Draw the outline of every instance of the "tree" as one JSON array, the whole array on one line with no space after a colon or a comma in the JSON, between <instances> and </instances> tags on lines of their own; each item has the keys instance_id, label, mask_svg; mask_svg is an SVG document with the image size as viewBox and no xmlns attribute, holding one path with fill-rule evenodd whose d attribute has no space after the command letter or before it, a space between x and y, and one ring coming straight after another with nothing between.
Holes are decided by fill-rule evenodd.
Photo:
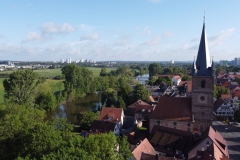
<instances>
[{"instance_id":1,"label":"tree","mask_svg":"<svg viewBox=\"0 0 240 160\"><path fill-rule=\"evenodd\" d=\"M81 126L81 129L90 129L91 124L93 121L94 120L99 120L100 118L100 113L98 110L96 113L87 111L82 111L84 112L80 112L77 117L78 121Z\"/></svg>"},{"instance_id":2,"label":"tree","mask_svg":"<svg viewBox=\"0 0 240 160\"><path fill-rule=\"evenodd\" d=\"M151 94L150 90L147 89L146 86L145 86L142 84L137 84L135 87L135 89L133 93L133 101L136 101L140 99L144 101L149 101L149 97Z\"/></svg>"},{"instance_id":3,"label":"tree","mask_svg":"<svg viewBox=\"0 0 240 160\"><path fill-rule=\"evenodd\" d=\"M93 82L94 82L93 73L89 70L87 68L80 66L75 65L77 64L70 64L66 66L65 66L61 69L62 71L62 73L65 77L64 85L68 100L71 96L69 95L74 95L76 99L77 98L82 94L90 93L94 91L95 89L91 87Z\"/></svg>"},{"instance_id":4,"label":"tree","mask_svg":"<svg viewBox=\"0 0 240 160\"><path fill-rule=\"evenodd\" d=\"M107 70L106 68L102 68L100 74L100 76L107 76L108 75Z\"/></svg>"},{"instance_id":5,"label":"tree","mask_svg":"<svg viewBox=\"0 0 240 160\"><path fill-rule=\"evenodd\" d=\"M52 92L48 91L49 92L45 93L44 92L39 94L36 98L36 103L38 106L38 108L41 108L47 111L51 111L55 109L57 105L56 98Z\"/></svg>"},{"instance_id":6,"label":"tree","mask_svg":"<svg viewBox=\"0 0 240 160\"><path fill-rule=\"evenodd\" d=\"M191 81L192 79L190 76L186 75L184 76L183 76L181 80L184 81Z\"/></svg>"},{"instance_id":7,"label":"tree","mask_svg":"<svg viewBox=\"0 0 240 160\"><path fill-rule=\"evenodd\" d=\"M150 64L150 65L148 69L149 69L149 77L154 76L159 76L157 75L162 73L162 69L160 65L157 63L154 63Z\"/></svg>"},{"instance_id":8,"label":"tree","mask_svg":"<svg viewBox=\"0 0 240 160\"><path fill-rule=\"evenodd\" d=\"M129 147L129 144L127 140L127 136L122 136L124 137L120 137L118 138L119 150L119 159L121 160L125 160L130 158L134 156L133 155Z\"/></svg>"},{"instance_id":9,"label":"tree","mask_svg":"<svg viewBox=\"0 0 240 160\"><path fill-rule=\"evenodd\" d=\"M113 106L117 106L117 91L111 88L109 88L105 90L102 94L102 103L103 103L107 104L105 105L109 107L113 105Z\"/></svg>"},{"instance_id":10,"label":"tree","mask_svg":"<svg viewBox=\"0 0 240 160\"><path fill-rule=\"evenodd\" d=\"M154 84L157 85L159 85L163 82L169 85L170 86L174 85L172 83L171 77L169 76L164 76L166 77L161 77L156 80Z\"/></svg>"},{"instance_id":11,"label":"tree","mask_svg":"<svg viewBox=\"0 0 240 160\"><path fill-rule=\"evenodd\" d=\"M158 78L157 76L151 76L150 78L149 76L148 85L154 85L156 81Z\"/></svg>"},{"instance_id":12,"label":"tree","mask_svg":"<svg viewBox=\"0 0 240 160\"><path fill-rule=\"evenodd\" d=\"M73 134L72 131L73 125L69 124L66 119L54 119L51 121L43 121L44 116L44 111L28 107L9 104L6 106L0 106L0 159L16 159L20 160L27 159L27 160L34 159L41 159L45 160L50 159L77 159L88 160L103 159L114 160L119 158L124 159L121 157L129 158L131 152L129 149L126 139L118 140L116 136L112 132L101 134L93 134L86 138L81 137L77 134ZM118 147L118 142L119 144L119 150Z\"/></svg>"},{"instance_id":13,"label":"tree","mask_svg":"<svg viewBox=\"0 0 240 160\"><path fill-rule=\"evenodd\" d=\"M122 97L120 96L118 96L117 101L117 107L122 108L124 110L126 110L126 105Z\"/></svg>"},{"instance_id":14,"label":"tree","mask_svg":"<svg viewBox=\"0 0 240 160\"><path fill-rule=\"evenodd\" d=\"M169 68L164 68L164 74L173 74L173 69L168 67Z\"/></svg>"},{"instance_id":15,"label":"tree","mask_svg":"<svg viewBox=\"0 0 240 160\"><path fill-rule=\"evenodd\" d=\"M130 99L132 91L132 87L128 84L126 83L125 85L121 86L120 91L118 93L119 96L121 96L125 103L125 104L129 104L130 103Z\"/></svg>"},{"instance_id":16,"label":"tree","mask_svg":"<svg viewBox=\"0 0 240 160\"><path fill-rule=\"evenodd\" d=\"M9 79L5 79L3 82L4 89L5 93L4 97L6 102L8 102L8 101L16 103L20 105L25 105L32 106L34 102L35 94L36 93L35 90L38 85L44 81L44 79L40 78L39 78L38 74L29 69L25 69L27 70L18 70L14 72L9 75Z\"/></svg>"},{"instance_id":17,"label":"tree","mask_svg":"<svg viewBox=\"0 0 240 160\"><path fill-rule=\"evenodd\" d=\"M215 84L214 89L214 97L217 98L221 97L222 94L230 94L230 90L229 89L222 86L216 86Z\"/></svg>"}]
</instances>

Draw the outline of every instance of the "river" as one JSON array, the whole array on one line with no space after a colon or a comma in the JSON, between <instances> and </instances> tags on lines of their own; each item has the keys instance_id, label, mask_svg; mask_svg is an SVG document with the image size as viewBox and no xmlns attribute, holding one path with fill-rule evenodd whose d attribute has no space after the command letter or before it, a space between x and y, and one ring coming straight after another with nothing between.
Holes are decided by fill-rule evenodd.
<instances>
[{"instance_id":1,"label":"river","mask_svg":"<svg viewBox=\"0 0 240 160\"><path fill-rule=\"evenodd\" d=\"M136 81L137 80L141 83L145 85L145 81L148 80L149 76L149 74L142 74L144 75L140 75L136 77Z\"/></svg>"}]
</instances>

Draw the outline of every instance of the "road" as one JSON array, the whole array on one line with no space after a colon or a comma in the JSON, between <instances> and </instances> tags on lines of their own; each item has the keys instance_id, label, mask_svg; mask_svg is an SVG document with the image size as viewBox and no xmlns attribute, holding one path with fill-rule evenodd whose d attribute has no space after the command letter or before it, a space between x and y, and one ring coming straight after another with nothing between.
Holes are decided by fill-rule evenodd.
<instances>
[{"instance_id":1,"label":"road","mask_svg":"<svg viewBox=\"0 0 240 160\"><path fill-rule=\"evenodd\" d=\"M226 141L228 146L229 154L231 160L240 160L240 124L238 125L228 125L222 122L218 121L213 121L213 123L212 127L219 132Z\"/></svg>"}]
</instances>

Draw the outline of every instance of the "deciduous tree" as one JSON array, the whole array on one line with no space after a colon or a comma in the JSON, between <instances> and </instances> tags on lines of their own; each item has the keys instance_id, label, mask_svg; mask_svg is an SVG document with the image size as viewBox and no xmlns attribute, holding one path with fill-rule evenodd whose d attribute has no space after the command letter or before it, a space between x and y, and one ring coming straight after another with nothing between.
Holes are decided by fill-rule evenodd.
<instances>
[{"instance_id":1,"label":"deciduous tree","mask_svg":"<svg viewBox=\"0 0 240 160\"><path fill-rule=\"evenodd\" d=\"M35 90L38 85L44 81L44 79L40 78L39 78L38 74L29 69L25 69L27 70L18 70L14 72L9 75L9 79L5 79L3 82L4 89L5 93L4 97L6 102L11 101L9 102L14 102L20 105L24 105L33 106L35 95Z\"/></svg>"},{"instance_id":2,"label":"deciduous tree","mask_svg":"<svg viewBox=\"0 0 240 160\"><path fill-rule=\"evenodd\" d=\"M149 97L151 94L150 90L147 89L146 86L145 86L142 84L137 84L135 87L133 94L134 99L132 100L135 101L136 101L140 99L144 101L149 101Z\"/></svg>"}]
</instances>

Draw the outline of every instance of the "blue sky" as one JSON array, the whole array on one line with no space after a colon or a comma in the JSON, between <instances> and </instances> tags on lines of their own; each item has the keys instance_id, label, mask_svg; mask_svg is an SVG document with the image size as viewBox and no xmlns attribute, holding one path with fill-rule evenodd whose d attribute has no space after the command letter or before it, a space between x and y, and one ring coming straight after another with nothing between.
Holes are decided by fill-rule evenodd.
<instances>
[{"instance_id":1,"label":"blue sky","mask_svg":"<svg viewBox=\"0 0 240 160\"><path fill-rule=\"evenodd\" d=\"M240 1L236 0L220 0L216 1L210 0L107 0L33 0L0 0L0 60L53 61L57 61L71 57L73 61L80 59L84 59L100 61L108 60L111 61L119 60L132 61L169 61L172 59L176 61L181 61L192 60L197 54L198 47L202 29L204 8L206 8L206 30L208 38L210 56L214 56L214 60L231 60L235 57L239 57L240 53L240 44L239 46L240 35L239 31L240 27Z\"/></svg>"}]
</instances>

